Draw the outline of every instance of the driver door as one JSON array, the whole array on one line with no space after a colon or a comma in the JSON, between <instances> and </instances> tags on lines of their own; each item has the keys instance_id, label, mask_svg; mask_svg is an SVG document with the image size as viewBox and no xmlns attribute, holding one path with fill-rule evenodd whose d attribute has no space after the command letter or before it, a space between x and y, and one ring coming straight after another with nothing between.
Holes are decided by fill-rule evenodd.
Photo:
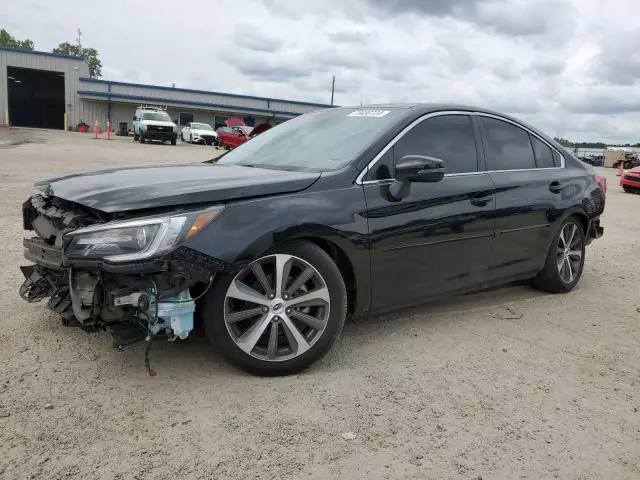
<instances>
[{"instance_id":1,"label":"driver door","mask_svg":"<svg viewBox=\"0 0 640 480\"><path fill-rule=\"evenodd\" d=\"M415 125L390 147L365 177L364 186L370 235L372 287L372 308L398 307L420 303L435 295L461 290L481 284L486 279L494 232L495 214L494 185L488 174L484 172L478 130L471 114L447 112L428 115ZM442 159L445 164L445 176L441 181L432 183L412 182L404 199L389 198L389 186L394 183L394 166L405 155L420 155Z\"/></svg>"}]
</instances>

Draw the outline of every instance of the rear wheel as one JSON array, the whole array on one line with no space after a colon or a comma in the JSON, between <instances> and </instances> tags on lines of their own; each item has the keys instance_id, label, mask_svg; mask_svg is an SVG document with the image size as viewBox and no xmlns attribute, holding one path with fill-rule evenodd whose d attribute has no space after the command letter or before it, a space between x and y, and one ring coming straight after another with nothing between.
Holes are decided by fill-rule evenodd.
<instances>
[{"instance_id":1,"label":"rear wheel","mask_svg":"<svg viewBox=\"0 0 640 480\"><path fill-rule=\"evenodd\" d=\"M172 139L171 140L171 145L175 145L177 144L177 140L178 139L174 138Z\"/></svg>"},{"instance_id":2,"label":"rear wheel","mask_svg":"<svg viewBox=\"0 0 640 480\"><path fill-rule=\"evenodd\" d=\"M284 244L252 262L236 274L223 274L218 280L214 289L205 299L203 317L206 335L230 362L250 372L265 375L289 374L302 370L321 358L330 348L340 333L345 322L347 298L344 282L337 266L323 250L311 243L297 241Z\"/></svg>"},{"instance_id":3,"label":"rear wheel","mask_svg":"<svg viewBox=\"0 0 640 480\"><path fill-rule=\"evenodd\" d=\"M625 161L623 166L625 170L626 169L630 169L633 168L633 163L630 161Z\"/></svg>"},{"instance_id":4,"label":"rear wheel","mask_svg":"<svg viewBox=\"0 0 640 480\"><path fill-rule=\"evenodd\" d=\"M562 293L571 291L579 281L583 270L585 254L585 241L583 228L580 221L575 217L571 217L564 221L552 242L544 267L534 280L534 285L542 290L554 293Z\"/></svg>"}]
</instances>

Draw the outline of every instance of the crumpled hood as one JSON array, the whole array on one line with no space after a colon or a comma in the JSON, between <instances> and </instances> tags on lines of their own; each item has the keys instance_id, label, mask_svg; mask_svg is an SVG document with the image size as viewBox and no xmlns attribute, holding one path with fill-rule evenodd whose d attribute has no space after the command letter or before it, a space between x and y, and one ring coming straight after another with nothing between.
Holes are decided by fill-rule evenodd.
<instances>
[{"instance_id":1,"label":"crumpled hood","mask_svg":"<svg viewBox=\"0 0 640 480\"><path fill-rule=\"evenodd\" d=\"M633 168L632 168L626 171L627 174L632 174L640 176L640 166L638 166Z\"/></svg>"},{"instance_id":2,"label":"crumpled hood","mask_svg":"<svg viewBox=\"0 0 640 480\"><path fill-rule=\"evenodd\" d=\"M228 165L204 164L189 164L146 166L116 168L91 172L78 172L36 183L36 187L48 195L54 196L108 213L200 203L213 203L258 196L296 192L308 188L320 177L319 173L285 171Z\"/></svg>"}]
</instances>

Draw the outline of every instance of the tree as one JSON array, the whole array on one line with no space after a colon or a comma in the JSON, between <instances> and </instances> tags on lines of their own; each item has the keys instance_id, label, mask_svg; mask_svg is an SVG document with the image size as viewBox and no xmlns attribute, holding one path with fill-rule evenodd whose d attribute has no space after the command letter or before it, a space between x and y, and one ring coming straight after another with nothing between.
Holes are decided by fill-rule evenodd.
<instances>
[{"instance_id":1,"label":"tree","mask_svg":"<svg viewBox=\"0 0 640 480\"><path fill-rule=\"evenodd\" d=\"M59 46L53 49L53 53L60 53L70 55L83 56L89 67L90 77L94 78L98 78L102 76L101 72L102 64L98 57L98 53L96 49L90 48L82 48L77 45L71 44L68 42L59 43Z\"/></svg>"},{"instance_id":2,"label":"tree","mask_svg":"<svg viewBox=\"0 0 640 480\"><path fill-rule=\"evenodd\" d=\"M22 40L18 40L11 35L4 29L0 29L0 46L3 46L13 48L19 48L24 49L33 50L34 46L33 41L29 39Z\"/></svg>"},{"instance_id":3,"label":"tree","mask_svg":"<svg viewBox=\"0 0 640 480\"><path fill-rule=\"evenodd\" d=\"M573 143L566 139L557 137L554 137L554 140L564 147L572 147L573 145Z\"/></svg>"}]
</instances>

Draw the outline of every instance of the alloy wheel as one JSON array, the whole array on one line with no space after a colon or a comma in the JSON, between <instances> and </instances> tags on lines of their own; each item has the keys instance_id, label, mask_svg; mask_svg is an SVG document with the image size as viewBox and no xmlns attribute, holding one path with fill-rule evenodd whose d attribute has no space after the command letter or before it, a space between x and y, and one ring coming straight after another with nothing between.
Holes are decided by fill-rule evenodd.
<instances>
[{"instance_id":1,"label":"alloy wheel","mask_svg":"<svg viewBox=\"0 0 640 480\"><path fill-rule=\"evenodd\" d=\"M301 258L285 254L276 254L257 259L240 271L233 279L226 292L224 310L224 321L231 338L242 351L258 359L268 361L282 361L298 357L311 348L321 337L326 327L330 310L330 297L326 283L316 268Z\"/></svg>"},{"instance_id":2,"label":"alloy wheel","mask_svg":"<svg viewBox=\"0 0 640 480\"><path fill-rule=\"evenodd\" d=\"M563 282L570 283L574 280L579 273L580 269L583 252L582 237L578 226L572 222L568 222L562 229L558 240L557 253L557 264L559 275Z\"/></svg>"}]
</instances>

